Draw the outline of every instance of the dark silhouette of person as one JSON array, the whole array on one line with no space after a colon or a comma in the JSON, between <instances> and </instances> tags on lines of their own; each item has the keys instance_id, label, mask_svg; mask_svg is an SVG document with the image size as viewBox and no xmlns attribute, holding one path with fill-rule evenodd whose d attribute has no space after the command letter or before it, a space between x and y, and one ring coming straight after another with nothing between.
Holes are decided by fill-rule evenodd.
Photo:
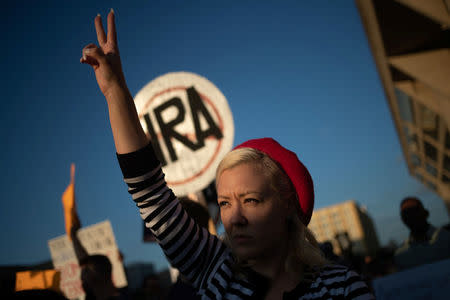
<instances>
[{"instance_id":1,"label":"dark silhouette of person","mask_svg":"<svg viewBox=\"0 0 450 300\"><path fill-rule=\"evenodd\" d=\"M112 267L111 263L107 257L103 255L89 255L80 261L82 286L86 294L86 299L120 299L119 294L112 281Z\"/></svg>"},{"instance_id":2,"label":"dark silhouette of person","mask_svg":"<svg viewBox=\"0 0 450 300\"><path fill-rule=\"evenodd\" d=\"M331 242L329 241L325 241L319 245L321 250L323 253L326 259L335 263L339 261L339 257L335 254L333 250L333 246Z\"/></svg>"},{"instance_id":3,"label":"dark silhouette of person","mask_svg":"<svg viewBox=\"0 0 450 300\"><path fill-rule=\"evenodd\" d=\"M77 231L82 226L77 215L72 226L70 233L76 256L81 268L81 273L80 277L83 289L86 295L86 300L90 300L94 299L99 300L127 299L127 296L114 286L112 279L112 265L107 256L96 254L98 255L89 255L79 239L77 235Z\"/></svg>"},{"instance_id":4,"label":"dark silhouette of person","mask_svg":"<svg viewBox=\"0 0 450 300\"><path fill-rule=\"evenodd\" d=\"M399 270L400 270L438 261L443 259L450 258L450 232L443 228L436 228L428 222L429 211L425 209L421 201L415 197L408 197L403 199L400 205L400 212L403 223L407 226L410 231L410 235L396 251L395 256L395 263Z\"/></svg>"}]
</instances>

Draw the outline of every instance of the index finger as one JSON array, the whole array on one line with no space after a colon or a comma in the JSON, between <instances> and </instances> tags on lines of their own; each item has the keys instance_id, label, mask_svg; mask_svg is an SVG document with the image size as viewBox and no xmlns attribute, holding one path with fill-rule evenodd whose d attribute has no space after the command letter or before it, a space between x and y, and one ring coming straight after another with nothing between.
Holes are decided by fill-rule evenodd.
<instances>
[{"instance_id":1,"label":"index finger","mask_svg":"<svg viewBox=\"0 0 450 300\"><path fill-rule=\"evenodd\" d=\"M113 9L111 8L107 18L107 25L108 29L107 38L108 43L109 43L115 47L117 46L117 37L115 23L115 14Z\"/></svg>"},{"instance_id":2,"label":"index finger","mask_svg":"<svg viewBox=\"0 0 450 300\"><path fill-rule=\"evenodd\" d=\"M97 15L95 19L95 25L97 36L98 41L100 46L102 47L107 41L106 39L106 35L102 24L101 16L99 15Z\"/></svg>"}]
</instances>

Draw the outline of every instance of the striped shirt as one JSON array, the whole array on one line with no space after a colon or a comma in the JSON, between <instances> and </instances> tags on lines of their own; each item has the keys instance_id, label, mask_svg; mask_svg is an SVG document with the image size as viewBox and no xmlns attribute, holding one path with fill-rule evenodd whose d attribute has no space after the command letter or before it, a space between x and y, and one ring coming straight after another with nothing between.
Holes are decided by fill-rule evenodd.
<instances>
[{"instance_id":1,"label":"striped shirt","mask_svg":"<svg viewBox=\"0 0 450 300\"><path fill-rule=\"evenodd\" d=\"M138 207L142 218L153 233L173 267L177 268L196 288L201 299L263 299L271 283L268 279L250 269L241 270L235 273L235 262L229 248L217 237L195 223L193 219L188 216L171 190L167 187L161 167L150 144L134 153L117 155L130 194ZM283 299L373 299L366 285L356 273L342 266L328 265L312 273L312 278L305 278L294 290L284 293Z\"/></svg>"}]
</instances>

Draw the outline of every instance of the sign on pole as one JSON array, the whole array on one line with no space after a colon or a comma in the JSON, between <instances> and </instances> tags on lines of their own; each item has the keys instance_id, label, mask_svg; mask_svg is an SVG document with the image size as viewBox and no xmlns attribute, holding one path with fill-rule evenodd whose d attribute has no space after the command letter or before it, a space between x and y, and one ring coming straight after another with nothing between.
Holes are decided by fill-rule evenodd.
<instances>
[{"instance_id":1,"label":"sign on pole","mask_svg":"<svg viewBox=\"0 0 450 300\"><path fill-rule=\"evenodd\" d=\"M141 89L135 97L135 103L142 126L151 139L156 153L163 166L166 180L176 195L182 196L199 191L208 186L215 177L215 172L218 165L223 156L232 149L234 134L234 125L231 111L225 97L215 85L204 77L189 72L173 72L156 78Z\"/></svg>"},{"instance_id":2,"label":"sign on pole","mask_svg":"<svg viewBox=\"0 0 450 300\"><path fill-rule=\"evenodd\" d=\"M114 236L111 225L109 221L104 221L93 225L85 227L78 230L78 238L89 255L98 254L107 256L112 265L112 277L114 285L118 288L125 287L127 284L124 268L119 256L119 251ZM80 277L80 269L72 243L66 235L49 240L48 243L54 268L61 272L61 280L60 284L61 290L68 299L84 299L84 292L82 288Z\"/></svg>"},{"instance_id":3,"label":"sign on pole","mask_svg":"<svg viewBox=\"0 0 450 300\"><path fill-rule=\"evenodd\" d=\"M75 196L75 164L72 162L70 172L71 170L71 179L70 183L64 192L62 196L62 202L64 211L64 215L66 232L70 241L70 231L77 219Z\"/></svg>"}]
</instances>

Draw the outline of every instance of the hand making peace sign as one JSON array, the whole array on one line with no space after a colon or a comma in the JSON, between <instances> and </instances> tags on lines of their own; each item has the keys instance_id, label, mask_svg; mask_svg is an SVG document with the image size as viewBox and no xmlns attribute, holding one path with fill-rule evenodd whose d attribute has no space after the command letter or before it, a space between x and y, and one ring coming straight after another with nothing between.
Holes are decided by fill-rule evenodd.
<instances>
[{"instance_id":1,"label":"hand making peace sign","mask_svg":"<svg viewBox=\"0 0 450 300\"><path fill-rule=\"evenodd\" d=\"M115 16L112 8L107 17L107 36L105 33L102 23L101 16L97 15L95 19L95 25L99 47L94 44L89 44L83 48L81 61L79 62L88 64L92 66L94 70L97 82L103 94L106 96L111 87L117 84L121 86L125 86L125 80L122 69L117 41L117 37L115 23Z\"/></svg>"},{"instance_id":2,"label":"hand making peace sign","mask_svg":"<svg viewBox=\"0 0 450 300\"><path fill-rule=\"evenodd\" d=\"M83 48L81 62L91 65L94 70L97 82L101 91L105 97L108 106L110 122L117 153L129 153L142 148L148 144L148 139L141 126L133 99L127 87L121 65L120 57L117 42L114 11L111 9L107 18L107 36L105 33L100 15L95 18L95 25L99 47L92 43Z\"/></svg>"}]
</instances>

